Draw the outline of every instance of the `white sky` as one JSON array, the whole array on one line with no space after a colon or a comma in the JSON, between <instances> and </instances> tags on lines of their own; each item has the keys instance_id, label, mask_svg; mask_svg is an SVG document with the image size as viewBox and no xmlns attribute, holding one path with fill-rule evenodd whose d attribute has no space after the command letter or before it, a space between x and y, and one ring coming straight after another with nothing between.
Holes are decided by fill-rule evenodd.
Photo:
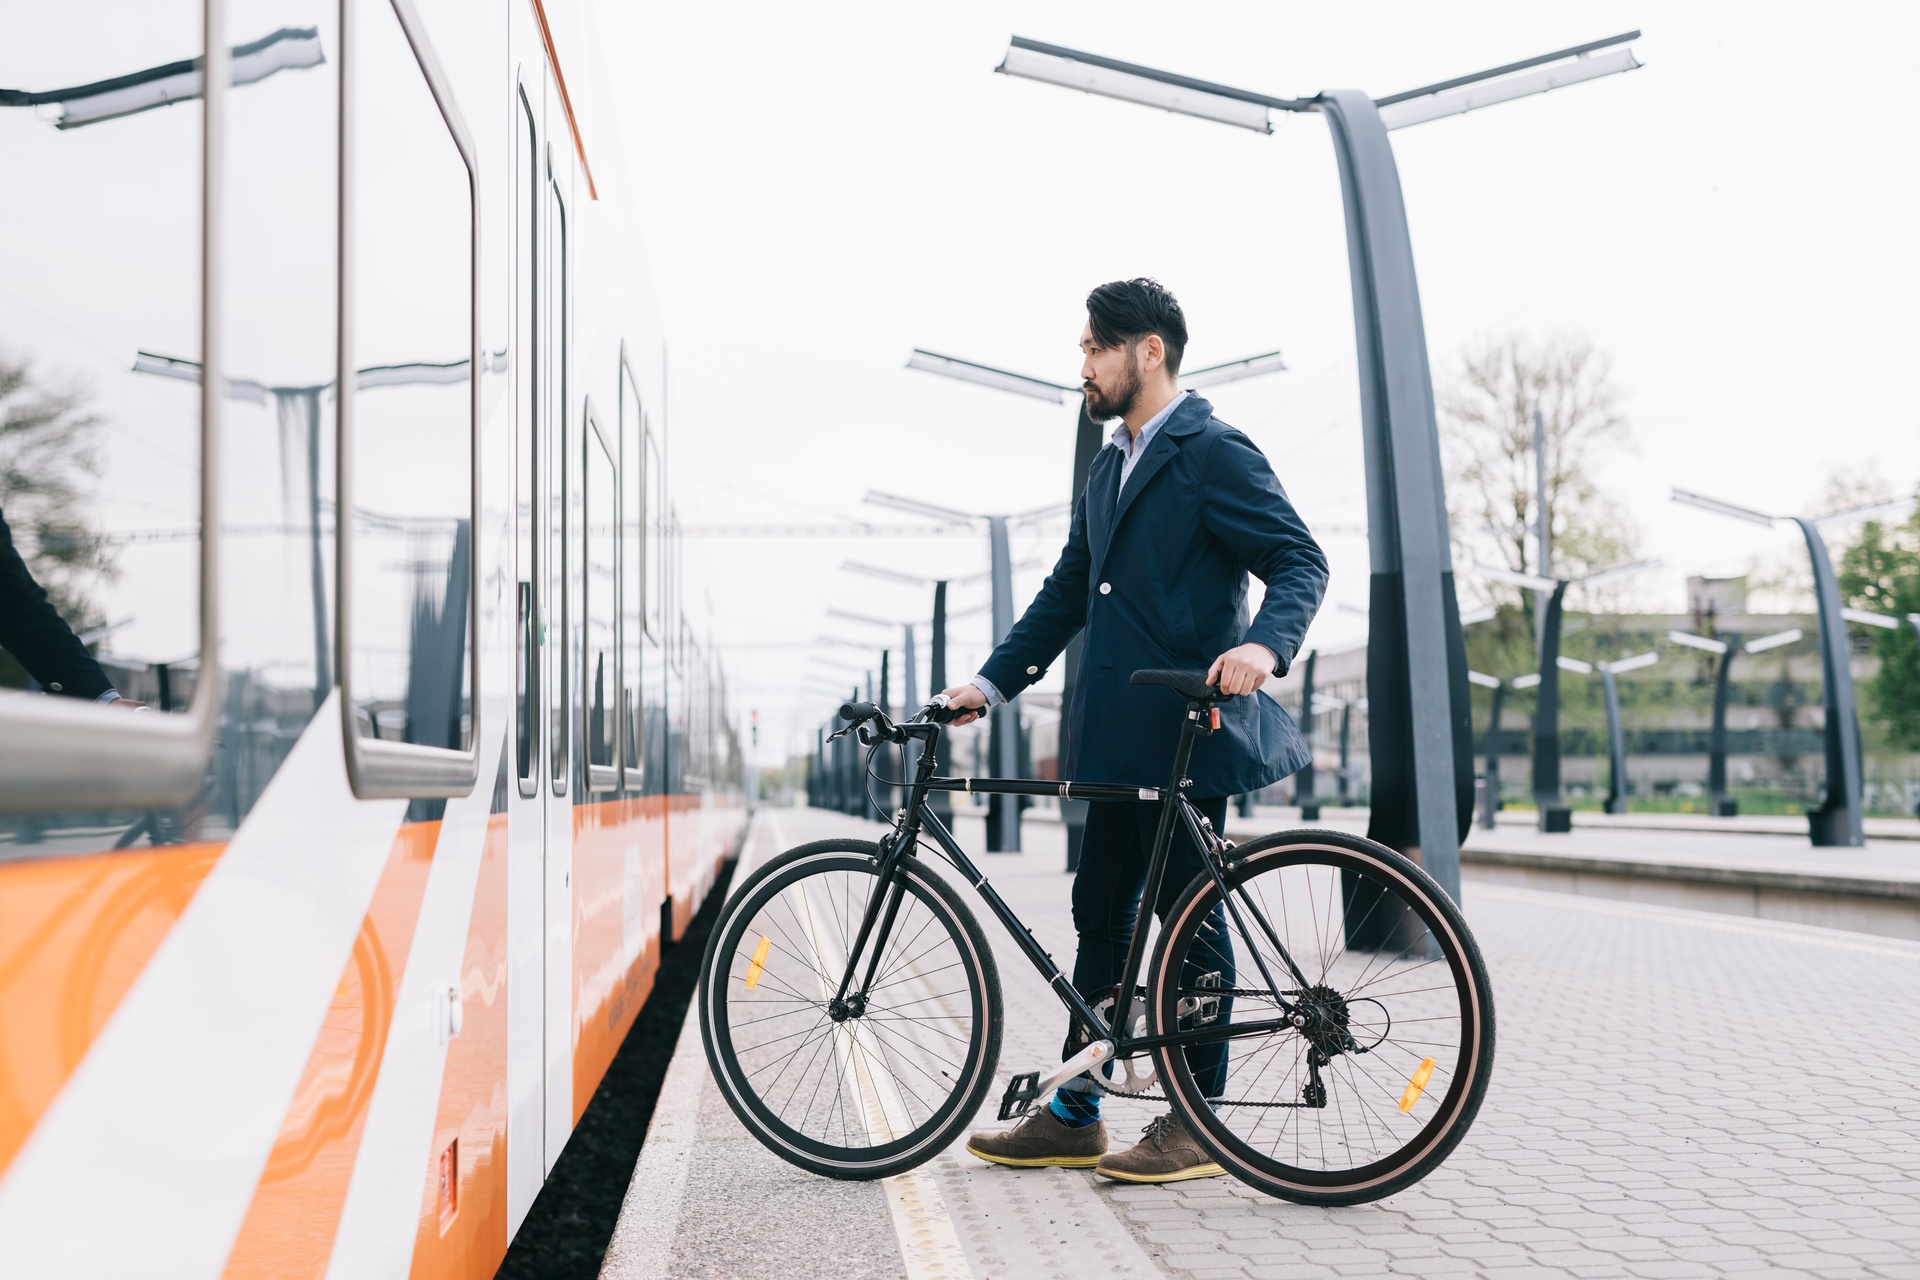
<instances>
[{"instance_id":1,"label":"white sky","mask_svg":"<svg viewBox=\"0 0 1920 1280\"><path fill-rule=\"evenodd\" d=\"M600 4L597 19L635 185L648 196L644 232L671 344L674 487L688 523L895 517L859 502L874 487L968 509L1018 511L1067 496L1072 411L903 369L914 345L1070 383L1085 291L1109 278L1150 273L1179 294L1192 327L1189 368L1280 347L1292 371L1217 390L1216 411L1263 447L1310 524L1352 527L1365 520L1346 256L1332 151L1318 116L1290 118L1270 137L990 73L1014 33L1281 95L1352 86L1381 95L1633 28L1644 70L1396 132L1436 378L1480 335L1576 327L1612 355L1638 445L1603 477L1632 506L1664 568L1653 601L1679 609L1686 573L1736 570L1791 543L1667 503L1676 483L1767 509L1805 510L1836 468L1869 468L1905 488L1920 475L1920 424L1908 386L1920 286L1910 114L1920 83L1920 10L1902 5L1596 4L977 4L968 5ZM985 567L985 538L697 540L687 550L742 710L760 709L762 761L810 740L831 699L802 689L814 654L859 660L853 649L786 647L868 630L822 618L825 608L924 618L928 594L837 571L847 557L954 575ZM1335 580L1309 643L1333 645L1363 635L1367 579L1363 538L1327 536ZM955 679L985 655L986 616L956 621ZM1015 550L1052 561L1058 532ZM1019 574L1023 597L1040 585L1040 569Z\"/></svg>"}]
</instances>

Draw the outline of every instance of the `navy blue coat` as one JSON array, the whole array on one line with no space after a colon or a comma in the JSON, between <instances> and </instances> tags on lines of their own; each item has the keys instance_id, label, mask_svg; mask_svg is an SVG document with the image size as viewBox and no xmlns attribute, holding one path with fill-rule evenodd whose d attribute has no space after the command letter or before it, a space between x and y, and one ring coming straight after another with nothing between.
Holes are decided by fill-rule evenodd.
<instances>
[{"instance_id":1,"label":"navy blue coat","mask_svg":"<svg viewBox=\"0 0 1920 1280\"><path fill-rule=\"evenodd\" d=\"M1191 393L1158 430L1120 492L1121 452L1110 444L1097 453L1076 506L1066 547L1040 592L980 672L1009 698L1035 683L1083 626L1086 633L1073 705L1068 709L1070 747L1060 775L1073 781L1164 787L1169 778L1184 699L1167 688L1131 685L1130 674L1141 668L1206 669L1221 654L1246 641L1258 642L1274 652L1283 670L1291 663L1323 598L1328 575L1326 558L1285 495L1268 461L1245 435L1212 417L1211 403ZM1222 730L1197 742L1190 770L1194 796L1215 797L1252 792L1302 768L1309 752L1291 717L1270 697L1258 692L1221 707ZM1248 623L1248 573L1267 584L1259 614Z\"/></svg>"},{"instance_id":2,"label":"navy blue coat","mask_svg":"<svg viewBox=\"0 0 1920 1280\"><path fill-rule=\"evenodd\" d=\"M9 526L0 515L0 643L38 683L51 693L93 700L113 687L103 670L59 614L16 549Z\"/></svg>"}]
</instances>

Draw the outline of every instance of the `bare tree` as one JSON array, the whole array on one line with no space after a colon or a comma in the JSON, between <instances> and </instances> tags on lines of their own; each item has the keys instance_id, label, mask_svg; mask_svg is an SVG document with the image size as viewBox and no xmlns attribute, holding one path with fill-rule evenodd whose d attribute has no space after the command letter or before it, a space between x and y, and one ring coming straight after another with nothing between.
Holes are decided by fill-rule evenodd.
<instances>
[{"instance_id":1,"label":"bare tree","mask_svg":"<svg viewBox=\"0 0 1920 1280\"><path fill-rule=\"evenodd\" d=\"M102 467L101 444L102 420L87 409L87 392L80 386L55 387L36 380L30 362L0 351L0 505L20 553L63 617L79 631L102 621L87 596L87 585L112 573L109 545L84 517L85 500Z\"/></svg>"},{"instance_id":2,"label":"bare tree","mask_svg":"<svg viewBox=\"0 0 1920 1280\"><path fill-rule=\"evenodd\" d=\"M1559 332L1542 335L1513 334L1484 341L1468 350L1438 399L1456 561L1500 565L1518 572L1537 573L1534 414L1540 413L1544 426L1553 577L1578 578L1635 559L1641 535L1622 505L1596 485L1594 475L1608 456L1631 448L1631 436L1608 360L1584 334ZM1514 602L1517 590L1480 582L1473 590L1492 603Z\"/></svg>"}]
</instances>

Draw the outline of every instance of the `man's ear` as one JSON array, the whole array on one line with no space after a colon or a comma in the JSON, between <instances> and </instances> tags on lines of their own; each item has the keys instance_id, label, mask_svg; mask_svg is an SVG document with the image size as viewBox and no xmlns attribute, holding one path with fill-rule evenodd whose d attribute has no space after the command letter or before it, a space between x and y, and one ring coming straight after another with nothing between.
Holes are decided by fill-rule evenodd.
<instances>
[{"instance_id":1,"label":"man's ear","mask_svg":"<svg viewBox=\"0 0 1920 1280\"><path fill-rule=\"evenodd\" d=\"M1142 372L1157 373L1165 366L1165 350L1163 341L1158 334L1149 333L1140 342L1141 357L1140 361Z\"/></svg>"}]
</instances>

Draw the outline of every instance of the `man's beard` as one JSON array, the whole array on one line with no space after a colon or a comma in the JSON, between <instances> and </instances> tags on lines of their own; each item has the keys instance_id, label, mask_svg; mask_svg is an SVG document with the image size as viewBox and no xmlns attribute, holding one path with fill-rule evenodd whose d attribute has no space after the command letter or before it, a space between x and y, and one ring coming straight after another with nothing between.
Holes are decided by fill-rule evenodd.
<instances>
[{"instance_id":1,"label":"man's beard","mask_svg":"<svg viewBox=\"0 0 1920 1280\"><path fill-rule=\"evenodd\" d=\"M1141 389L1141 382L1136 364L1129 360L1121 379L1110 398L1090 381L1083 384L1088 416L1095 421L1104 421L1123 416L1132 411Z\"/></svg>"}]
</instances>

